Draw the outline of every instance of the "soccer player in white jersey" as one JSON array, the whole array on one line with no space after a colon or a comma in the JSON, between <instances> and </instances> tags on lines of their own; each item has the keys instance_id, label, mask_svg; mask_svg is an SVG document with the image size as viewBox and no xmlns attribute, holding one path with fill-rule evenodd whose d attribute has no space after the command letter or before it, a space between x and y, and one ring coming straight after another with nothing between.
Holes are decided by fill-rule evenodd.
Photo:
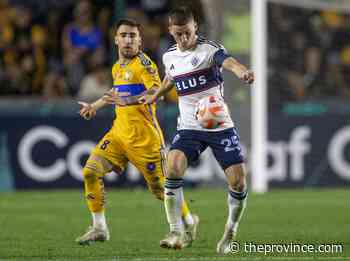
<instances>
[{"instance_id":1,"label":"soccer player in white jersey","mask_svg":"<svg viewBox=\"0 0 350 261\"><path fill-rule=\"evenodd\" d=\"M153 95L143 97L140 101L149 104L154 102L165 93L175 86L179 97L179 106L180 114L178 131L172 143L168 156L168 170L166 175L164 200L167 218L170 228L170 232L160 243L161 247L177 249L181 249L184 245L185 234L181 221L181 204L183 200L183 177L189 162L196 160L207 147L211 148L216 159L226 174L228 185L228 216L223 236L217 245L217 253L228 253L230 243L236 235L239 223L246 205L247 190L244 160L239 142L239 136L230 117L218 128L212 129L203 129L195 118L195 105L201 98L212 95L223 98L223 87L222 68L231 72L250 85L254 80L254 74L227 53L223 46L198 36L196 32L198 27L192 12L184 6L171 12L169 16L169 33L174 37L176 44L171 47L164 53L163 58L166 74L161 86Z\"/></svg>"}]
</instances>

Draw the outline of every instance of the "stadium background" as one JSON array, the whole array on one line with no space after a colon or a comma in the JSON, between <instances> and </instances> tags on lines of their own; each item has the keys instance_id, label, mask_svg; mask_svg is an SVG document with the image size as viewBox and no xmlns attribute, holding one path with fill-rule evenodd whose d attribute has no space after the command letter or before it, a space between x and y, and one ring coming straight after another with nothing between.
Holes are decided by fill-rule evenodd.
<instances>
[{"instance_id":1,"label":"stadium background","mask_svg":"<svg viewBox=\"0 0 350 261\"><path fill-rule=\"evenodd\" d=\"M143 24L144 49L158 64L162 75L161 55L172 42L166 31L166 14L172 6L177 5L182 1L92 1L90 5L85 2L69 1L1 1L0 68L0 134L1 190L40 188L81 187L81 167L90 150L108 128L114 116L111 108L101 111L93 121L85 121L79 118L77 100L92 101L102 94L110 87L110 69L117 56L113 41L113 22L124 15L136 18ZM287 1L271 1L268 6L268 174L269 186L281 187L328 186L350 185L349 128L347 124L349 112L348 98L350 94L348 79L350 59L349 18L346 9L335 11L320 8L321 0L303 7L297 2L292 5ZM220 40L232 54L244 63L249 65L250 27L250 10L248 1L221 1L217 6L211 1L190 1L200 22L200 32L212 39ZM250 140L250 90L234 77L225 74L225 97L239 129L249 164ZM204 183L223 184L224 177L210 152L206 152L199 162L190 168L187 180L193 184ZM159 103L158 114L168 144L175 133L177 112L176 96L174 91ZM80 26L91 28L91 42L83 52L69 43L72 27L79 31ZM131 166L127 175L119 177L110 174L107 182L125 186L140 184L142 180Z\"/></svg>"},{"instance_id":2,"label":"stadium background","mask_svg":"<svg viewBox=\"0 0 350 261\"><path fill-rule=\"evenodd\" d=\"M111 124L114 114L112 107L98 113L98 117L92 121L85 121L79 118L77 100L91 101L101 96L109 87L111 82L110 71L111 66L116 60L116 52L113 39L113 22L124 15L139 20L143 26L143 47L145 52L157 62L162 76L161 55L173 41L167 33L166 15L172 6L178 5L179 1L91 1L90 5L83 1L14 1L2 1L1 9L3 26L0 45L1 54L0 81L1 85L0 118L2 123L0 128L1 144L0 160L1 164L1 190L40 188L48 188L81 187L81 167L95 143L101 138ZM223 1L219 7L214 9L211 1L191 1L191 5L200 22L200 31L210 38L219 40L222 35L226 35L223 39L229 50L245 63L249 63L249 8L243 0L232 7L229 1ZM241 130L243 142L249 144L249 90L233 77L227 77L226 97ZM225 177L208 151L192 169L187 177L190 183L195 184L202 182L211 183L223 183ZM168 144L171 140L176 130L177 107L175 90L158 105L158 116ZM70 45L72 32L70 26L79 30L80 26L91 28L91 42L83 53ZM143 184L143 180L131 165L125 176L108 175L106 182L115 186L130 186ZM226 19L222 19L221 12L226 9Z\"/></svg>"},{"instance_id":3,"label":"stadium background","mask_svg":"<svg viewBox=\"0 0 350 261\"><path fill-rule=\"evenodd\" d=\"M16 257L21 258L35 257L56 258L67 256L63 242L63 255L41 249L33 250L40 233L34 234L26 248L12 245L6 221L28 212L18 212L13 205L23 205L26 210L44 214L48 211L61 215L51 204L36 206L43 193L52 202L62 199L67 202L80 197L80 201L71 204L80 215L87 215L81 193L82 185L81 168L91 149L109 127L114 116L112 108L103 109L92 121L85 121L79 117L77 100L89 101L99 97L111 86L110 69L116 58L112 27L114 21L123 16L134 17L143 24L144 51L157 61L162 76L161 55L172 42L166 31L166 14L173 7L184 3L193 7L200 22L200 32L212 39L221 41L231 54L245 64L250 65L251 29L250 3L246 0L199 0L187 1L165 0L95 0L91 2L67 0L0 0L0 192L0 222L2 226L0 249L0 258ZM346 1L317 0L307 1L270 0L268 4L268 152L268 195L251 195L249 213L245 228L248 235L241 240L256 240L312 242L339 242L348 246L349 219L348 188L350 181L349 71L350 67L350 8ZM203 222L210 223L221 217L215 206L224 208L224 174L207 150L198 162L188 169L185 186L194 188L191 197L197 201L197 208L208 208ZM225 97L239 130L249 166L251 142L251 97L249 88L234 77L225 73ZM144 187L143 180L131 165L124 176L106 175L106 183L111 197L129 199L127 188ZM170 93L158 106L158 116L167 141L169 144L176 129L177 106L175 93ZM68 47L70 24L79 29L78 23L93 27L92 43L83 51ZM139 198L150 197L146 192L137 190L130 198L130 204L139 204ZM92 253L70 248L72 259L83 256L93 258ZM202 241L198 256L213 256ZM123 253L127 256L139 257L144 254L132 248ZM18 227L30 233L36 228L18 222ZM157 207L148 206L150 216L154 210L161 216L165 214ZM67 233L59 237L65 242L73 237ZM310 232L310 236L298 233L296 227ZM98 248L115 257L114 250ZM73 231L80 223L76 219L71 227ZM280 220L274 214L273 207L279 210ZM283 227L282 231L271 228L277 224ZM20 242L28 242L27 238L18 236ZM112 210L116 203L112 201L108 207ZM138 234L133 234L135 242L139 242ZM221 194L220 203L213 200ZM293 226L286 226L280 219L288 222ZM156 255L152 250L144 256ZM120 227L129 227L125 220ZM305 218L294 213L305 213ZM68 222L69 216L60 216ZM61 228L51 216L51 221ZM157 228L154 233L164 233ZM124 206L128 214L128 205Z\"/></svg>"}]
</instances>

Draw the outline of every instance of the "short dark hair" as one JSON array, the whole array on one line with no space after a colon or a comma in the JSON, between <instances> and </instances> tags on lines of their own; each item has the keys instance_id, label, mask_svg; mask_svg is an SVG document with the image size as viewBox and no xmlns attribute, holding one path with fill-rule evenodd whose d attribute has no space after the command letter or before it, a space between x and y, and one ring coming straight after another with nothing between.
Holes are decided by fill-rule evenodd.
<instances>
[{"instance_id":1,"label":"short dark hair","mask_svg":"<svg viewBox=\"0 0 350 261\"><path fill-rule=\"evenodd\" d=\"M125 25L133 27L136 27L141 35L141 24L139 23L135 20L128 18L123 18L119 20L118 21L115 26L115 34L116 34L120 26Z\"/></svg>"},{"instance_id":2,"label":"short dark hair","mask_svg":"<svg viewBox=\"0 0 350 261\"><path fill-rule=\"evenodd\" d=\"M171 11L169 15L169 25L178 25L180 26L185 25L189 22L193 20L195 20L194 17L192 10L185 6L181 6Z\"/></svg>"}]
</instances>

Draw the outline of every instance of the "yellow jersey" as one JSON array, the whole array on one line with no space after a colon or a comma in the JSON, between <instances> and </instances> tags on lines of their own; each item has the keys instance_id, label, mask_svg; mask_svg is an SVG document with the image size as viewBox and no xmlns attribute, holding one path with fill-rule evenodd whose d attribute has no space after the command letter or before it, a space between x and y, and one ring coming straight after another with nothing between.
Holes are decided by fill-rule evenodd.
<instances>
[{"instance_id":1,"label":"yellow jersey","mask_svg":"<svg viewBox=\"0 0 350 261\"><path fill-rule=\"evenodd\" d=\"M149 149L157 147L160 148L164 143L163 136L156 117L156 107L155 103L151 105L138 104L133 103L125 106L116 106L115 110L116 118L113 123L112 131L122 142L134 147L148 147ZM122 97L127 102L131 100L136 101L138 97L152 87L160 87L160 80L156 64L145 54L141 52L131 60L128 64L124 65L117 63L116 62L112 68L113 86L118 93L128 93L128 95Z\"/></svg>"}]
</instances>

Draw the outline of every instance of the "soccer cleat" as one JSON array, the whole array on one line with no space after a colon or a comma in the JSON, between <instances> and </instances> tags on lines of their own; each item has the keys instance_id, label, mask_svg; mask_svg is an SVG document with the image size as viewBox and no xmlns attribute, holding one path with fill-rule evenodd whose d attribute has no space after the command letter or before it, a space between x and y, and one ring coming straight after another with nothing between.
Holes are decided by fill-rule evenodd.
<instances>
[{"instance_id":1,"label":"soccer cleat","mask_svg":"<svg viewBox=\"0 0 350 261\"><path fill-rule=\"evenodd\" d=\"M186 228L185 232L188 236L187 239L189 240L188 245L189 246L191 245L194 240L196 240L197 235L198 227L200 220L198 216L199 215L193 214L192 215L194 223L192 226L186 226Z\"/></svg>"},{"instance_id":2,"label":"soccer cleat","mask_svg":"<svg viewBox=\"0 0 350 261\"><path fill-rule=\"evenodd\" d=\"M99 241L100 242L108 241L110 238L109 232L108 229L102 229L89 226L86 233L80 237L79 237L75 240L78 244L83 245L90 245L91 243Z\"/></svg>"},{"instance_id":3,"label":"soccer cleat","mask_svg":"<svg viewBox=\"0 0 350 261\"><path fill-rule=\"evenodd\" d=\"M184 248L188 246L190 242L188 235L185 233L178 232L174 231L171 231L171 232L167 234L165 238L160 241L160 247L164 248L173 249L180 249Z\"/></svg>"},{"instance_id":4,"label":"soccer cleat","mask_svg":"<svg viewBox=\"0 0 350 261\"><path fill-rule=\"evenodd\" d=\"M234 239L236 236L236 231L234 231L231 229L225 228L224 234L223 235L221 239L217 244L217 248L216 249L217 253L222 254L226 254L231 253L231 243Z\"/></svg>"}]
</instances>

